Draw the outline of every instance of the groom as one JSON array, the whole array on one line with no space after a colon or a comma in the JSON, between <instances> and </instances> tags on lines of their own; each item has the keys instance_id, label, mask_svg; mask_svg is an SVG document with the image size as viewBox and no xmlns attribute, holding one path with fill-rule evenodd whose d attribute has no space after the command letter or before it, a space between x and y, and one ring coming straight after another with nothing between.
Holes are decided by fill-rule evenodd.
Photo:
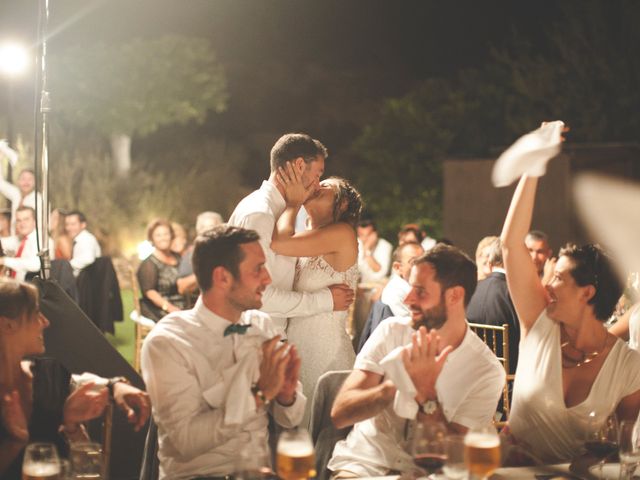
<instances>
[{"instance_id":1,"label":"groom","mask_svg":"<svg viewBox=\"0 0 640 480\"><path fill-rule=\"evenodd\" d=\"M285 209L286 203L283 189L276 183L276 174L278 167L283 167L290 161L294 166L303 170L303 183L312 196L319 188L319 182L324 170L327 151L321 142L301 133L289 133L281 137L271 149L270 162L271 172L269 178L262 183L261 187L240 201L231 216L228 224L257 231L266 257L266 266L273 280L263 295L263 306L261 310L269 314L280 333L284 336L288 318L305 317L324 312L346 310L353 301L354 292L346 284L337 284L312 292L292 292L295 272L296 258L277 255L270 248L272 236L276 222Z\"/></svg>"}]
</instances>

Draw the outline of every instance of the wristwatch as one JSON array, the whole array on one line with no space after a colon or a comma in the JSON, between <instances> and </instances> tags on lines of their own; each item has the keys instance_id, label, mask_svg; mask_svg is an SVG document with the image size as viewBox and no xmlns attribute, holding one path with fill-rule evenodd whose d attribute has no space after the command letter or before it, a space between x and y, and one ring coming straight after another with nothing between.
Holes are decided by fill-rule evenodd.
<instances>
[{"instance_id":1,"label":"wristwatch","mask_svg":"<svg viewBox=\"0 0 640 480\"><path fill-rule=\"evenodd\" d=\"M431 415L435 413L437 410L439 405L438 404L437 400L427 400L427 401L419 405L419 410L423 413L427 415Z\"/></svg>"},{"instance_id":2,"label":"wristwatch","mask_svg":"<svg viewBox=\"0 0 640 480\"><path fill-rule=\"evenodd\" d=\"M118 377L113 377L108 380L107 385L109 392L109 394L110 398L114 398L114 387L116 383L124 383L130 385L131 385L131 383L126 377L122 376L116 376Z\"/></svg>"}]
</instances>

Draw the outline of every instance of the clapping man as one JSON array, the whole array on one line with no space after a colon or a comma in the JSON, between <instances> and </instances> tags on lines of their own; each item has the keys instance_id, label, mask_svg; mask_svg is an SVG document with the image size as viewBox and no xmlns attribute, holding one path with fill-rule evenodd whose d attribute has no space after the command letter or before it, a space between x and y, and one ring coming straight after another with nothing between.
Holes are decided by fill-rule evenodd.
<instances>
[{"instance_id":1,"label":"clapping man","mask_svg":"<svg viewBox=\"0 0 640 480\"><path fill-rule=\"evenodd\" d=\"M193 268L202 294L192 310L171 313L160 321L145 340L142 353L142 372L153 406L153 416L158 426L160 469L160 478L184 478L223 477L235 472L237 454L248 449L267 452L268 413L272 414L275 421L285 428L294 427L301 421L306 401L298 381L300 361L295 347L282 343L268 315L256 310L262 306L262 296L271 281L258 234L254 231L222 225L197 237L193 253Z\"/></svg>"}]
</instances>

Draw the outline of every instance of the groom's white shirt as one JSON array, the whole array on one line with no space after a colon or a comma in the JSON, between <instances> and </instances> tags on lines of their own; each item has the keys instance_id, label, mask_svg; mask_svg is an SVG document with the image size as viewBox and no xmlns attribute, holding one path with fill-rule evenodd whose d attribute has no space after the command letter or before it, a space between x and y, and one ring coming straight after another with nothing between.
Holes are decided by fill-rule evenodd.
<instances>
[{"instance_id":1,"label":"groom's white shirt","mask_svg":"<svg viewBox=\"0 0 640 480\"><path fill-rule=\"evenodd\" d=\"M260 236L260 243L264 251L266 259L266 266L272 278L272 282L267 288L263 295L263 305L261 310L271 315L273 322L281 334L286 336L285 331L288 317L304 317L333 310L333 301L331 293L327 287L314 292L292 292L295 273L296 257L289 257L275 254L270 245L276 221L284 211L286 206L285 200L274 184L264 180L261 187L244 198L237 205L228 222L230 225L255 230Z\"/></svg>"}]
</instances>

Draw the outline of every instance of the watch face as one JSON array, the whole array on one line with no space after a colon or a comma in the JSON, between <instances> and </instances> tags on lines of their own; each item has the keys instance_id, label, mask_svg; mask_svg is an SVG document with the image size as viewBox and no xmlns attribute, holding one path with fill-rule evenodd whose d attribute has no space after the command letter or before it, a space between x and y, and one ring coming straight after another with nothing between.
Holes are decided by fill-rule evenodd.
<instances>
[{"instance_id":1,"label":"watch face","mask_svg":"<svg viewBox=\"0 0 640 480\"><path fill-rule=\"evenodd\" d=\"M423 412L428 415L433 414L437 409L437 402L432 400L429 400L423 404Z\"/></svg>"}]
</instances>

